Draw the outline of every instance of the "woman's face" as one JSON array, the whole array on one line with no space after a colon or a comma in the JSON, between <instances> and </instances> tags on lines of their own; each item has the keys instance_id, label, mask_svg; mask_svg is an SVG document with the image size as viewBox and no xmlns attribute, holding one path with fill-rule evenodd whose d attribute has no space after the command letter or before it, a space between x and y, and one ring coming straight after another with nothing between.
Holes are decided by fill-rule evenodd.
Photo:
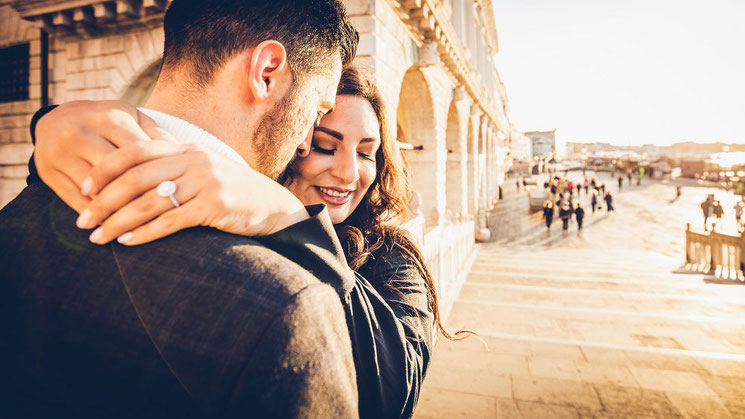
<instances>
[{"instance_id":1,"label":"woman's face","mask_svg":"<svg viewBox=\"0 0 745 419\"><path fill-rule=\"evenodd\" d=\"M306 205L322 203L327 205L332 223L337 224L343 222L360 203L376 177L376 153L381 144L379 123L373 108L366 99L357 96L343 95L336 98L336 106L333 111L324 116L313 132L311 151L307 157L297 159L292 166L294 177L288 189Z\"/></svg>"}]
</instances>

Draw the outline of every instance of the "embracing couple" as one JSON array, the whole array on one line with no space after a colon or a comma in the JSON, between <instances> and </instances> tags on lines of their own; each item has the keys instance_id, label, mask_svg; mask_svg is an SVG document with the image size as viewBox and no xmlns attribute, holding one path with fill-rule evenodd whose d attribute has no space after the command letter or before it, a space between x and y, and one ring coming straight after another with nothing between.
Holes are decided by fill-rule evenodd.
<instances>
[{"instance_id":1,"label":"embracing couple","mask_svg":"<svg viewBox=\"0 0 745 419\"><path fill-rule=\"evenodd\" d=\"M339 0L288 0L269 2L254 0L174 0L164 16L164 62L151 97L141 110L122 102L73 102L40 110L33 118L31 130L36 146L27 188L0 212L1 324L0 360L4 379L1 392L6 410L26 416L147 417L298 417L409 417L413 413L438 329L449 338L440 323L433 281L421 252L402 229L411 195L405 166L390 129L380 92L369 79L351 66L359 38Z\"/></svg>"}]
</instances>

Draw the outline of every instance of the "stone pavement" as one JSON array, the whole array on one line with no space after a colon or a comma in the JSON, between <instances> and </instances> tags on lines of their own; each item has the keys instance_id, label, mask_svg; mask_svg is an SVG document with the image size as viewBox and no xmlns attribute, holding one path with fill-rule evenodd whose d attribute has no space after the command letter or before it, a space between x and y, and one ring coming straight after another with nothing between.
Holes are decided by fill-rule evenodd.
<instances>
[{"instance_id":1,"label":"stone pavement","mask_svg":"<svg viewBox=\"0 0 745 419\"><path fill-rule=\"evenodd\" d=\"M531 234L510 239L498 234L494 242L483 244L448 320L450 330L465 327L479 332L484 343L474 337L457 343L439 338L415 418L566 418L639 418L745 418L745 286L708 283L702 275L675 273L683 262L684 222L697 220L697 205L709 191L703 188L685 188L683 197L671 203L675 189L668 184L654 183L626 189L616 196L616 214L588 216L584 237L577 237L573 226L568 237L562 237L559 224L548 236L538 217L526 215L518 228ZM510 211L521 211L516 205Z\"/></svg>"}]
</instances>

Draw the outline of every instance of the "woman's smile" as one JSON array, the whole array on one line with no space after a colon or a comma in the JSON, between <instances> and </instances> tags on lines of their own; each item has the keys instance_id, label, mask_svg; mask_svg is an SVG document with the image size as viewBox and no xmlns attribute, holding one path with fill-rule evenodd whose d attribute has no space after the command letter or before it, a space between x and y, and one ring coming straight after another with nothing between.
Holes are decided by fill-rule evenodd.
<instances>
[{"instance_id":1,"label":"woman's smile","mask_svg":"<svg viewBox=\"0 0 745 419\"><path fill-rule=\"evenodd\" d=\"M314 187L323 201L330 205L338 206L346 204L351 198L353 194L354 190L348 190L337 188L316 186Z\"/></svg>"}]
</instances>

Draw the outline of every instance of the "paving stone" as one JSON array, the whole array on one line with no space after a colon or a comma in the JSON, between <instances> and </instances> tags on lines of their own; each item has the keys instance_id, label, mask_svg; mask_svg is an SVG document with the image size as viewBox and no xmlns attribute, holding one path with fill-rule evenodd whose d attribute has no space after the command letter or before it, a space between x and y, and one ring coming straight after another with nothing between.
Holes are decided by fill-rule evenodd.
<instances>
[{"instance_id":1,"label":"paving stone","mask_svg":"<svg viewBox=\"0 0 745 419\"><path fill-rule=\"evenodd\" d=\"M591 410L601 410L602 407L597 395L592 387L588 384L579 383L577 381L535 377L531 378L523 378L513 377L512 383L514 398L519 400L570 406L577 408L583 408Z\"/></svg>"},{"instance_id":2,"label":"paving stone","mask_svg":"<svg viewBox=\"0 0 745 419\"><path fill-rule=\"evenodd\" d=\"M497 414L497 418L504 419L524 419L524 417L518 408L516 401L512 399L500 398L496 398Z\"/></svg>"},{"instance_id":3,"label":"paving stone","mask_svg":"<svg viewBox=\"0 0 745 419\"><path fill-rule=\"evenodd\" d=\"M633 366L653 369L672 370L697 373L702 374L707 372L699 363L697 358L689 356L678 355L658 353L642 351L626 351L626 356L630 359Z\"/></svg>"},{"instance_id":4,"label":"paving stone","mask_svg":"<svg viewBox=\"0 0 745 419\"><path fill-rule=\"evenodd\" d=\"M630 417L682 418L682 416L663 392L606 384L592 384L602 403L603 407L602 411L608 416L620 415L620 417Z\"/></svg>"},{"instance_id":5,"label":"paving stone","mask_svg":"<svg viewBox=\"0 0 745 419\"><path fill-rule=\"evenodd\" d=\"M494 399L489 397L434 388L429 388L426 392L422 393L419 404L414 417L418 419L433 418L496 418L496 404Z\"/></svg>"},{"instance_id":6,"label":"paving stone","mask_svg":"<svg viewBox=\"0 0 745 419\"><path fill-rule=\"evenodd\" d=\"M487 371L470 370L439 363L435 359L428 370L426 380L426 386L443 389L486 396L493 396L507 398L512 397L511 385L509 376L497 375Z\"/></svg>"},{"instance_id":7,"label":"paving stone","mask_svg":"<svg viewBox=\"0 0 745 419\"><path fill-rule=\"evenodd\" d=\"M709 396L713 396L715 394L703 380L697 374L686 372L654 369L646 368L630 367L631 372L639 383L642 388L646 389L664 391L687 393Z\"/></svg>"},{"instance_id":8,"label":"paving stone","mask_svg":"<svg viewBox=\"0 0 745 419\"><path fill-rule=\"evenodd\" d=\"M572 407L550 404L538 403L522 401L517 401L518 408L524 419L542 419L546 418L559 419L578 419L579 415L576 409Z\"/></svg>"},{"instance_id":9,"label":"paving stone","mask_svg":"<svg viewBox=\"0 0 745 419\"><path fill-rule=\"evenodd\" d=\"M666 396L681 413L685 418L732 419L732 416L717 396L709 397L680 393L666 392Z\"/></svg>"},{"instance_id":10,"label":"paving stone","mask_svg":"<svg viewBox=\"0 0 745 419\"><path fill-rule=\"evenodd\" d=\"M483 352L479 351L461 350L443 350L435 353L433 360L445 366L456 369L460 368L491 373L495 375L500 375L507 376L511 375L524 376L530 376L526 356Z\"/></svg>"},{"instance_id":11,"label":"paving stone","mask_svg":"<svg viewBox=\"0 0 745 419\"><path fill-rule=\"evenodd\" d=\"M712 374L717 375L721 375L737 377L745 379L745 362L741 361L735 361L719 359L704 358L700 358L696 360L700 365Z\"/></svg>"},{"instance_id":12,"label":"paving stone","mask_svg":"<svg viewBox=\"0 0 745 419\"><path fill-rule=\"evenodd\" d=\"M562 379L566 380L579 381L579 375L573 360L542 358L531 358L528 360L528 364L531 376Z\"/></svg>"},{"instance_id":13,"label":"paving stone","mask_svg":"<svg viewBox=\"0 0 745 419\"><path fill-rule=\"evenodd\" d=\"M593 363L575 362L581 380L591 383L606 384L612 384L630 387L639 387L638 383L627 367L623 366Z\"/></svg>"},{"instance_id":14,"label":"paving stone","mask_svg":"<svg viewBox=\"0 0 745 419\"><path fill-rule=\"evenodd\" d=\"M745 381L738 377L711 375L702 375L701 377L714 392L719 395L721 399L728 398L733 398L741 400L745 403Z\"/></svg>"},{"instance_id":15,"label":"paving stone","mask_svg":"<svg viewBox=\"0 0 745 419\"><path fill-rule=\"evenodd\" d=\"M739 398L720 398L720 399L733 417L736 418L745 418L745 399Z\"/></svg>"},{"instance_id":16,"label":"paving stone","mask_svg":"<svg viewBox=\"0 0 745 419\"><path fill-rule=\"evenodd\" d=\"M625 351L587 346L581 346L580 348L588 362L595 364L599 364L623 366L629 366L632 364L630 359L626 356Z\"/></svg>"}]
</instances>

